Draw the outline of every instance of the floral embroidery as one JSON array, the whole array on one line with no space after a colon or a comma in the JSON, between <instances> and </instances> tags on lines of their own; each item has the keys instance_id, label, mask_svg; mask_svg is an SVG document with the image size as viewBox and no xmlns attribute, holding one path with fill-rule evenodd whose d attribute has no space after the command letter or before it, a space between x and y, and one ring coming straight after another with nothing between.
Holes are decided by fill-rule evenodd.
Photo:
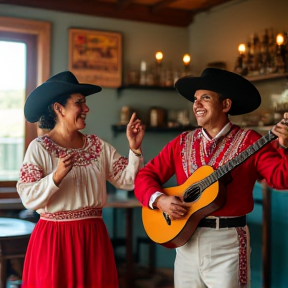
<instances>
[{"instance_id":1,"label":"floral embroidery","mask_svg":"<svg viewBox=\"0 0 288 288\"><path fill-rule=\"evenodd\" d=\"M238 155L244 148L243 144L249 132L248 130L240 129L238 126L234 125L230 131L225 137L221 137L215 141L208 141L202 134L202 129L200 128L185 134L183 133L180 141L182 162L183 168L188 178L195 170L204 165L209 165L216 169L220 166L224 164Z\"/></svg>"},{"instance_id":2,"label":"floral embroidery","mask_svg":"<svg viewBox=\"0 0 288 288\"><path fill-rule=\"evenodd\" d=\"M189 149L188 145L189 143L187 135L190 132L183 132L181 135L180 139L180 143L181 147L184 147L181 150L181 156L183 168L188 178L187 169L188 162L184 160L188 158L187 155L189 153Z\"/></svg>"},{"instance_id":3,"label":"floral embroidery","mask_svg":"<svg viewBox=\"0 0 288 288\"><path fill-rule=\"evenodd\" d=\"M102 215L102 209L99 208L89 207L79 209L70 211L61 211L53 213L41 213L41 218L55 220L66 220L70 219L70 220L83 218L92 217L101 217Z\"/></svg>"},{"instance_id":4,"label":"floral embroidery","mask_svg":"<svg viewBox=\"0 0 288 288\"><path fill-rule=\"evenodd\" d=\"M247 236L246 232L245 227L236 227L237 235L238 233L239 249L239 269L238 273L239 277L239 282L240 286L244 286L247 285L248 277L248 269L247 260L248 262L247 255Z\"/></svg>"},{"instance_id":5,"label":"floral embroidery","mask_svg":"<svg viewBox=\"0 0 288 288\"><path fill-rule=\"evenodd\" d=\"M24 163L21 168L20 171L20 177L19 181L22 182L27 183L31 183L35 182L39 180L43 177L43 169L38 166L37 165Z\"/></svg>"},{"instance_id":6,"label":"floral embroidery","mask_svg":"<svg viewBox=\"0 0 288 288\"><path fill-rule=\"evenodd\" d=\"M68 154L74 154L74 166L85 166L89 165L92 161L96 161L99 169L100 167L100 156L103 149L103 143L100 138L95 135L86 135L86 142L84 147L79 149L65 148L62 147L53 142L47 135L45 135L36 139L49 153L58 158L61 154L61 156L65 156Z\"/></svg>"},{"instance_id":7,"label":"floral embroidery","mask_svg":"<svg viewBox=\"0 0 288 288\"><path fill-rule=\"evenodd\" d=\"M128 164L128 158L124 157L120 157L118 160L113 163L113 177L115 178L117 174L125 169L125 168Z\"/></svg>"}]
</instances>

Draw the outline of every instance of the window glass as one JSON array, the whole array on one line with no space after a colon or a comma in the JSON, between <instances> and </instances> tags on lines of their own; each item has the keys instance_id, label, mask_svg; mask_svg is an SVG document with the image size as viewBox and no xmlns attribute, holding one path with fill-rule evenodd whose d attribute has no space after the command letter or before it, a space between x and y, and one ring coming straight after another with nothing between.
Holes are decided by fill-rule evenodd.
<instances>
[{"instance_id":1,"label":"window glass","mask_svg":"<svg viewBox=\"0 0 288 288\"><path fill-rule=\"evenodd\" d=\"M19 177L19 172L23 159L25 140L25 125L23 111L25 96L26 70L26 43L4 41L0 41L0 181L17 181Z\"/></svg>"}]
</instances>

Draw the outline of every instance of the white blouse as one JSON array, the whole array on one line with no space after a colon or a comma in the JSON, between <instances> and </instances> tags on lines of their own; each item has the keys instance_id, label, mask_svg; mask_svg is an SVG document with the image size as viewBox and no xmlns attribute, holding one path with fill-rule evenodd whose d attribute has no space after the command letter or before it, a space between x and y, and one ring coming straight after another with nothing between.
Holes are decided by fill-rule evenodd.
<instances>
[{"instance_id":1,"label":"white blouse","mask_svg":"<svg viewBox=\"0 0 288 288\"><path fill-rule=\"evenodd\" d=\"M58 145L51 140L48 135L44 135L33 140L28 147L20 172L20 177L17 185L17 189L24 206L28 209L36 210L40 214L74 210L87 207L103 208L107 200L106 179L117 188L125 190L133 190L135 176L141 166L143 166L143 158L136 156L130 149L129 154L129 158L123 157L117 152L115 148L95 135L87 135L84 147L79 149L64 148ZM57 167L59 159L59 155L66 155L73 152L74 158L74 164L72 168L64 178L58 188L53 181L53 174Z\"/></svg>"}]
</instances>

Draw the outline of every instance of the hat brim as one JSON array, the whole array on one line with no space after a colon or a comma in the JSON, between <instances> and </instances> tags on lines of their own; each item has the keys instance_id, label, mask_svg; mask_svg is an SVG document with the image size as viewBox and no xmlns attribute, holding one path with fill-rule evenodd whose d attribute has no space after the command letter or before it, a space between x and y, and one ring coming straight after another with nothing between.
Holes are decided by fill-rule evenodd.
<instances>
[{"instance_id":1,"label":"hat brim","mask_svg":"<svg viewBox=\"0 0 288 288\"><path fill-rule=\"evenodd\" d=\"M40 117L45 113L45 109L50 105L55 102L63 96L70 94L79 93L86 97L87 96L100 92L102 89L100 86L88 84L78 84L58 82L45 82L39 86L33 91L31 93L27 99L25 103L24 109L24 113L25 117L28 122L33 123L39 121Z\"/></svg>"},{"instance_id":2,"label":"hat brim","mask_svg":"<svg viewBox=\"0 0 288 288\"><path fill-rule=\"evenodd\" d=\"M229 73L214 75L208 75L204 77L196 77L188 76L181 78L175 83L175 87L178 92L189 101L194 102L194 97L197 90L208 90L213 91L222 95L226 98L230 98L232 101L232 106L228 113L231 115L239 115L249 113L253 111L259 107L261 103L261 97L257 89L250 81L243 77L234 73L226 71Z\"/></svg>"}]
</instances>

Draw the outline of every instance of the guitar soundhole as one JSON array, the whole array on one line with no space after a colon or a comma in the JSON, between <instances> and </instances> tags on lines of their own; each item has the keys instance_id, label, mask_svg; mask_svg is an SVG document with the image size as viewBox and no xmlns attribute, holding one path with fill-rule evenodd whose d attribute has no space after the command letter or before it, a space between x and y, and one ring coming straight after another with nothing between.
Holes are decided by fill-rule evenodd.
<instances>
[{"instance_id":1,"label":"guitar soundhole","mask_svg":"<svg viewBox=\"0 0 288 288\"><path fill-rule=\"evenodd\" d=\"M190 188L184 193L184 197L183 198L184 202L193 202L200 198L201 191L199 186L198 186L195 185Z\"/></svg>"}]
</instances>

